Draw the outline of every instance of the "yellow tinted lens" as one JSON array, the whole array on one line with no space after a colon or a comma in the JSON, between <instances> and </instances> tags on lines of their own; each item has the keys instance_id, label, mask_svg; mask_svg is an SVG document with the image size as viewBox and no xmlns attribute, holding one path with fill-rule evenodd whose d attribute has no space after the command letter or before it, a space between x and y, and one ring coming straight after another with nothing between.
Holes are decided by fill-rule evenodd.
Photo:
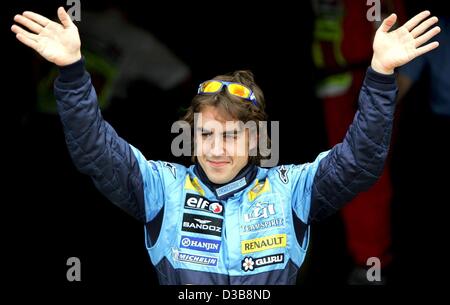
<instances>
[{"instance_id":1,"label":"yellow tinted lens","mask_svg":"<svg viewBox=\"0 0 450 305\"><path fill-rule=\"evenodd\" d=\"M229 92L234 95L244 98L249 98L250 96L250 90L246 87L242 85L238 84L230 84L228 87Z\"/></svg>"},{"instance_id":2,"label":"yellow tinted lens","mask_svg":"<svg viewBox=\"0 0 450 305\"><path fill-rule=\"evenodd\" d=\"M222 85L222 83L215 81L211 81L204 83L202 87L202 91L206 93L211 93L219 91Z\"/></svg>"}]
</instances>

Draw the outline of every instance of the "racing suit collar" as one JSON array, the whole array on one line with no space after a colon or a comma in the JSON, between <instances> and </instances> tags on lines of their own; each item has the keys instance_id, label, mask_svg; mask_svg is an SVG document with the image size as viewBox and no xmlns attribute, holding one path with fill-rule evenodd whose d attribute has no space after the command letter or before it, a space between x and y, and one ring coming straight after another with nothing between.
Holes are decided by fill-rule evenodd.
<instances>
[{"instance_id":1,"label":"racing suit collar","mask_svg":"<svg viewBox=\"0 0 450 305\"><path fill-rule=\"evenodd\" d=\"M249 163L229 182L225 184L216 184L210 181L207 176L203 169L197 161L194 167L194 172L198 177L201 181L204 184L212 191L214 192L218 199L223 200L227 199L236 193L244 189L253 182L257 175L258 169L254 164Z\"/></svg>"}]
</instances>

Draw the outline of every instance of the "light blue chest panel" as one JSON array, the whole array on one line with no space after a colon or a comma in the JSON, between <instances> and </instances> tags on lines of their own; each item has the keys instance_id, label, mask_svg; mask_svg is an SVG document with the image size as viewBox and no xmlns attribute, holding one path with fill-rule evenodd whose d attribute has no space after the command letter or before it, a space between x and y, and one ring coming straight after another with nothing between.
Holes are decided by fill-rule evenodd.
<instances>
[{"instance_id":1,"label":"light blue chest panel","mask_svg":"<svg viewBox=\"0 0 450 305\"><path fill-rule=\"evenodd\" d=\"M147 247L152 263L157 267L163 260L165 267L160 272L186 272L192 274L181 276L184 280L177 279L177 284L199 283L196 277L202 277L209 273L231 277L245 277L258 274L266 274L274 271L281 272L286 269L289 262L299 268L304 259L309 237L309 228L300 244L297 240L294 228L293 217L297 217L306 222L310 199L310 182L316 167L312 164L284 166L268 169L259 168L257 178L245 189L235 194L226 200L220 201L196 176L193 171L193 165L189 168L165 162L146 161L140 153L133 149L139 161L146 187L144 192L148 222L161 210L165 209L159 236L153 246L147 238Z\"/></svg>"}]
</instances>

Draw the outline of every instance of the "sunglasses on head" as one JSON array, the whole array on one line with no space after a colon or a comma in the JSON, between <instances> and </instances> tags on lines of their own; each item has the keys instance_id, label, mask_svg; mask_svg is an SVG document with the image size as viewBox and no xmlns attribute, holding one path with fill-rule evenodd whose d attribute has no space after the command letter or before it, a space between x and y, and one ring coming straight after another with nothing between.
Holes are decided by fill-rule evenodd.
<instances>
[{"instance_id":1,"label":"sunglasses on head","mask_svg":"<svg viewBox=\"0 0 450 305\"><path fill-rule=\"evenodd\" d=\"M198 94L212 94L220 92L225 85L229 93L233 95L244 99L252 102L253 105L258 106L257 103L256 98L252 90L245 86L239 83L217 80L209 80L200 84L198 90Z\"/></svg>"}]
</instances>

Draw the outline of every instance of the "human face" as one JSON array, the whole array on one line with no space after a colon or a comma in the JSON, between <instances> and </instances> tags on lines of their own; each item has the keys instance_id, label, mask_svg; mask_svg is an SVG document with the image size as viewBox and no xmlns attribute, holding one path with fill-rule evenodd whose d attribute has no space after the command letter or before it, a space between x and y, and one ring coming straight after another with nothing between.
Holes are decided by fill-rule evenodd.
<instances>
[{"instance_id":1,"label":"human face","mask_svg":"<svg viewBox=\"0 0 450 305\"><path fill-rule=\"evenodd\" d=\"M204 106L200 114L200 118L196 123L195 139L196 147L196 154L199 164L205 172L210 181L217 184L225 184L232 180L248 162L249 158L249 147L248 130L244 129L239 122L229 117L224 117L222 113L215 107L211 106Z\"/></svg>"}]
</instances>

